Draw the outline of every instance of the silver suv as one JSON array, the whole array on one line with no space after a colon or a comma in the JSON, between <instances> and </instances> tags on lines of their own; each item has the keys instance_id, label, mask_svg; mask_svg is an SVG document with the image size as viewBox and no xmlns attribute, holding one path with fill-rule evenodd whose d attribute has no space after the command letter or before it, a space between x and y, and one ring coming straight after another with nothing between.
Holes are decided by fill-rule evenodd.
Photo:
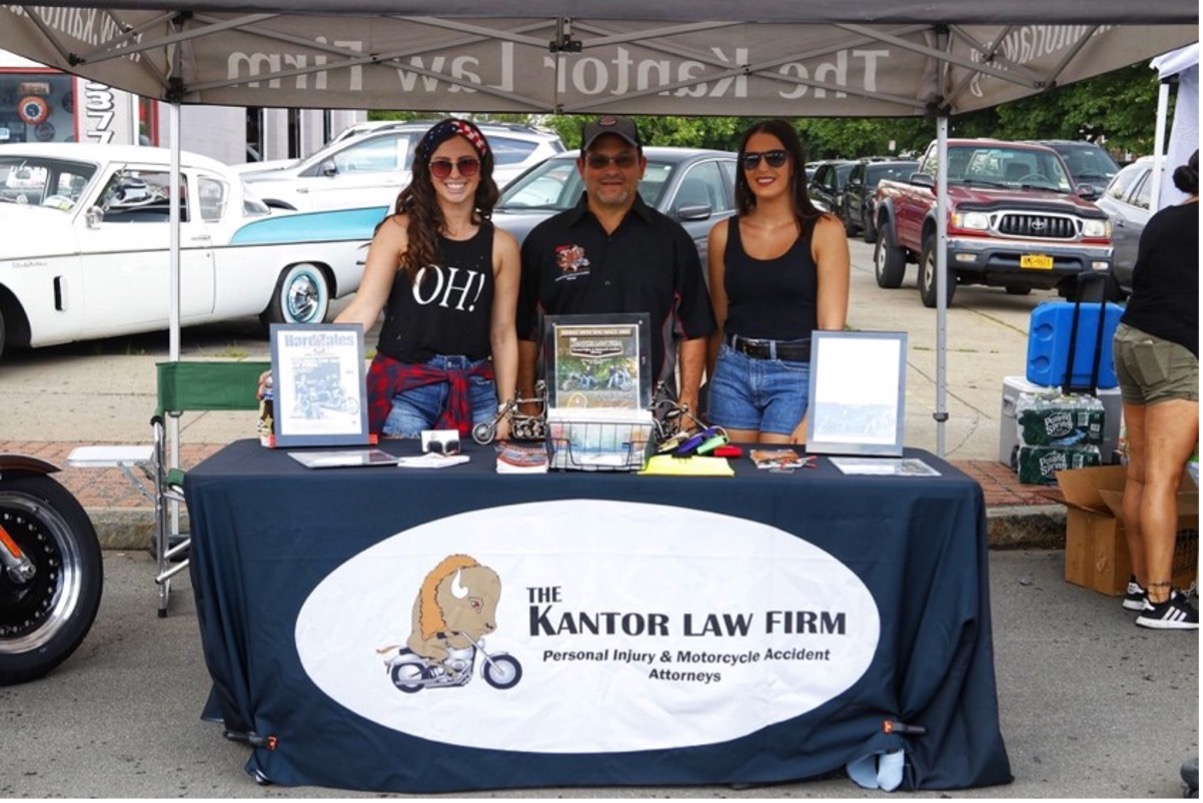
<instances>
[{"instance_id":1,"label":"silver suv","mask_svg":"<svg viewBox=\"0 0 1203 803\"><path fill-rule=\"evenodd\" d=\"M271 207L307 211L392 205L401 189L410 181L414 150L432 122L358 124L364 128L342 134L323 149L306 158L277 167L265 167L252 163L237 169L256 194ZM478 124L493 149L495 160L494 178L500 188L528 168L565 149L558 135L541 131L528 126L503 124Z\"/></svg>"}]
</instances>

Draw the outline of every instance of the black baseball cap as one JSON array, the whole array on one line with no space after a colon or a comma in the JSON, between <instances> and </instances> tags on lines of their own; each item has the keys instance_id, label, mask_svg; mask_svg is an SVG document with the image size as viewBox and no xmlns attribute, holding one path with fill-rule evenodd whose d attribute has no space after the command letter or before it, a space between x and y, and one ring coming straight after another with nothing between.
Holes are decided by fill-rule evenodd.
<instances>
[{"instance_id":1,"label":"black baseball cap","mask_svg":"<svg viewBox=\"0 0 1203 803\"><path fill-rule=\"evenodd\" d=\"M597 138L606 134L613 134L620 137L630 144L641 149L641 143L637 128L632 120L627 117L608 115L604 115L595 121L591 121L584 126L582 137L582 153L589 150Z\"/></svg>"}]
</instances>

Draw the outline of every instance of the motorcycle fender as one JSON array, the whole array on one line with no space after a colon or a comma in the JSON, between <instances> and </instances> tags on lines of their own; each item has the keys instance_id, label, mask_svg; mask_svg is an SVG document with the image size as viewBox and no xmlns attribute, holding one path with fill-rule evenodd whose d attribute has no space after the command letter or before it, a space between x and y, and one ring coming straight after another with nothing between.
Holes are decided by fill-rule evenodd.
<instances>
[{"instance_id":1,"label":"motorcycle fender","mask_svg":"<svg viewBox=\"0 0 1203 803\"><path fill-rule=\"evenodd\" d=\"M40 459L24 455L7 453L0 453L0 479L26 474L37 474L44 475L58 472L60 469L56 466Z\"/></svg>"}]
</instances>

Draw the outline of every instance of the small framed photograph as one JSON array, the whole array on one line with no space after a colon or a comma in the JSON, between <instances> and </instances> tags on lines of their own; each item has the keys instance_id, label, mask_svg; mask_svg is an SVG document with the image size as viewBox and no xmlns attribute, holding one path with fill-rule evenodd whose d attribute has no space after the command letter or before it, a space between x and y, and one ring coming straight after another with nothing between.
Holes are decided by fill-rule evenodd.
<instances>
[{"instance_id":1,"label":"small framed photograph","mask_svg":"<svg viewBox=\"0 0 1203 803\"><path fill-rule=\"evenodd\" d=\"M902 456L904 447L904 416L907 334L902 332L855 332L815 331L812 336L807 439L806 448L809 453Z\"/></svg>"},{"instance_id":2,"label":"small framed photograph","mask_svg":"<svg viewBox=\"0 0 1203 803\"><path fill-rule=\"evenodd\" d=\"M359 324L275 324L270 327L274 406L274 431L276 446L361 445L369 443L368 421L365 399L364 330Z\"/></svg>"},{"instance_id":3,"label":"small framed photograph","mask_svg":"<svg viewBox=\"0 0 1203 803\"><path fill-rule=\"evenodd\" d=\"M652 377L650 350L650 316L645 313L633 314L559 315L544 317L543 368L549 392L549 408L556 409L608 411L651 409Z\"/></svg>"}]
</instances>

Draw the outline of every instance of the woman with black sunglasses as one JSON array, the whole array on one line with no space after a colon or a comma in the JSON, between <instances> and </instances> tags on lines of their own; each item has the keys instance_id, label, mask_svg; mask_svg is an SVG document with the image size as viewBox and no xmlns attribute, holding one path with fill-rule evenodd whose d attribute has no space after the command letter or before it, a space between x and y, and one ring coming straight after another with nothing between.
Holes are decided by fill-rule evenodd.
<instances>
[{"instance_id":1,"label":"woman with black sunglasses","mask_svg":"<svg viewBox=\"0 0 1203 803\"><path fill-rule=\"evenodd\" d=\"M804 443L808 394L811 333L816 329L843 330L848 307L850 256L843 225L837 218L819 211L807 196L803 148L793 127L782 119L757 122L745 132L740 145L735 194L737 216L720 221L709 231L709 290L719 327L708 342L709 422L724 428L733 442Z\"/></svg>"},{"instance_id":2,"label":"woman with black sunglasses","mask_svg":"<svg viewBox=\"0 0 1203 803\"><path fill-rule=\"evenodd\" d=\"M501 402L514 398L517 367L515 312L520 272L518 245L513 236L493 226L490 217L500 193L493 179L494 156L484 135L470 122L450 117L433 125L416 146L411 183L401 191L393 211L375 230L359 290L335 322L373 326L383 309L385 316L375 356L367 374L369 431L393 437L418 437L424 429L456 429L465 437L475 424L493 422ZM496 437L509 437L509 421L498 421Z\"/></svg>"}]
</instances>

